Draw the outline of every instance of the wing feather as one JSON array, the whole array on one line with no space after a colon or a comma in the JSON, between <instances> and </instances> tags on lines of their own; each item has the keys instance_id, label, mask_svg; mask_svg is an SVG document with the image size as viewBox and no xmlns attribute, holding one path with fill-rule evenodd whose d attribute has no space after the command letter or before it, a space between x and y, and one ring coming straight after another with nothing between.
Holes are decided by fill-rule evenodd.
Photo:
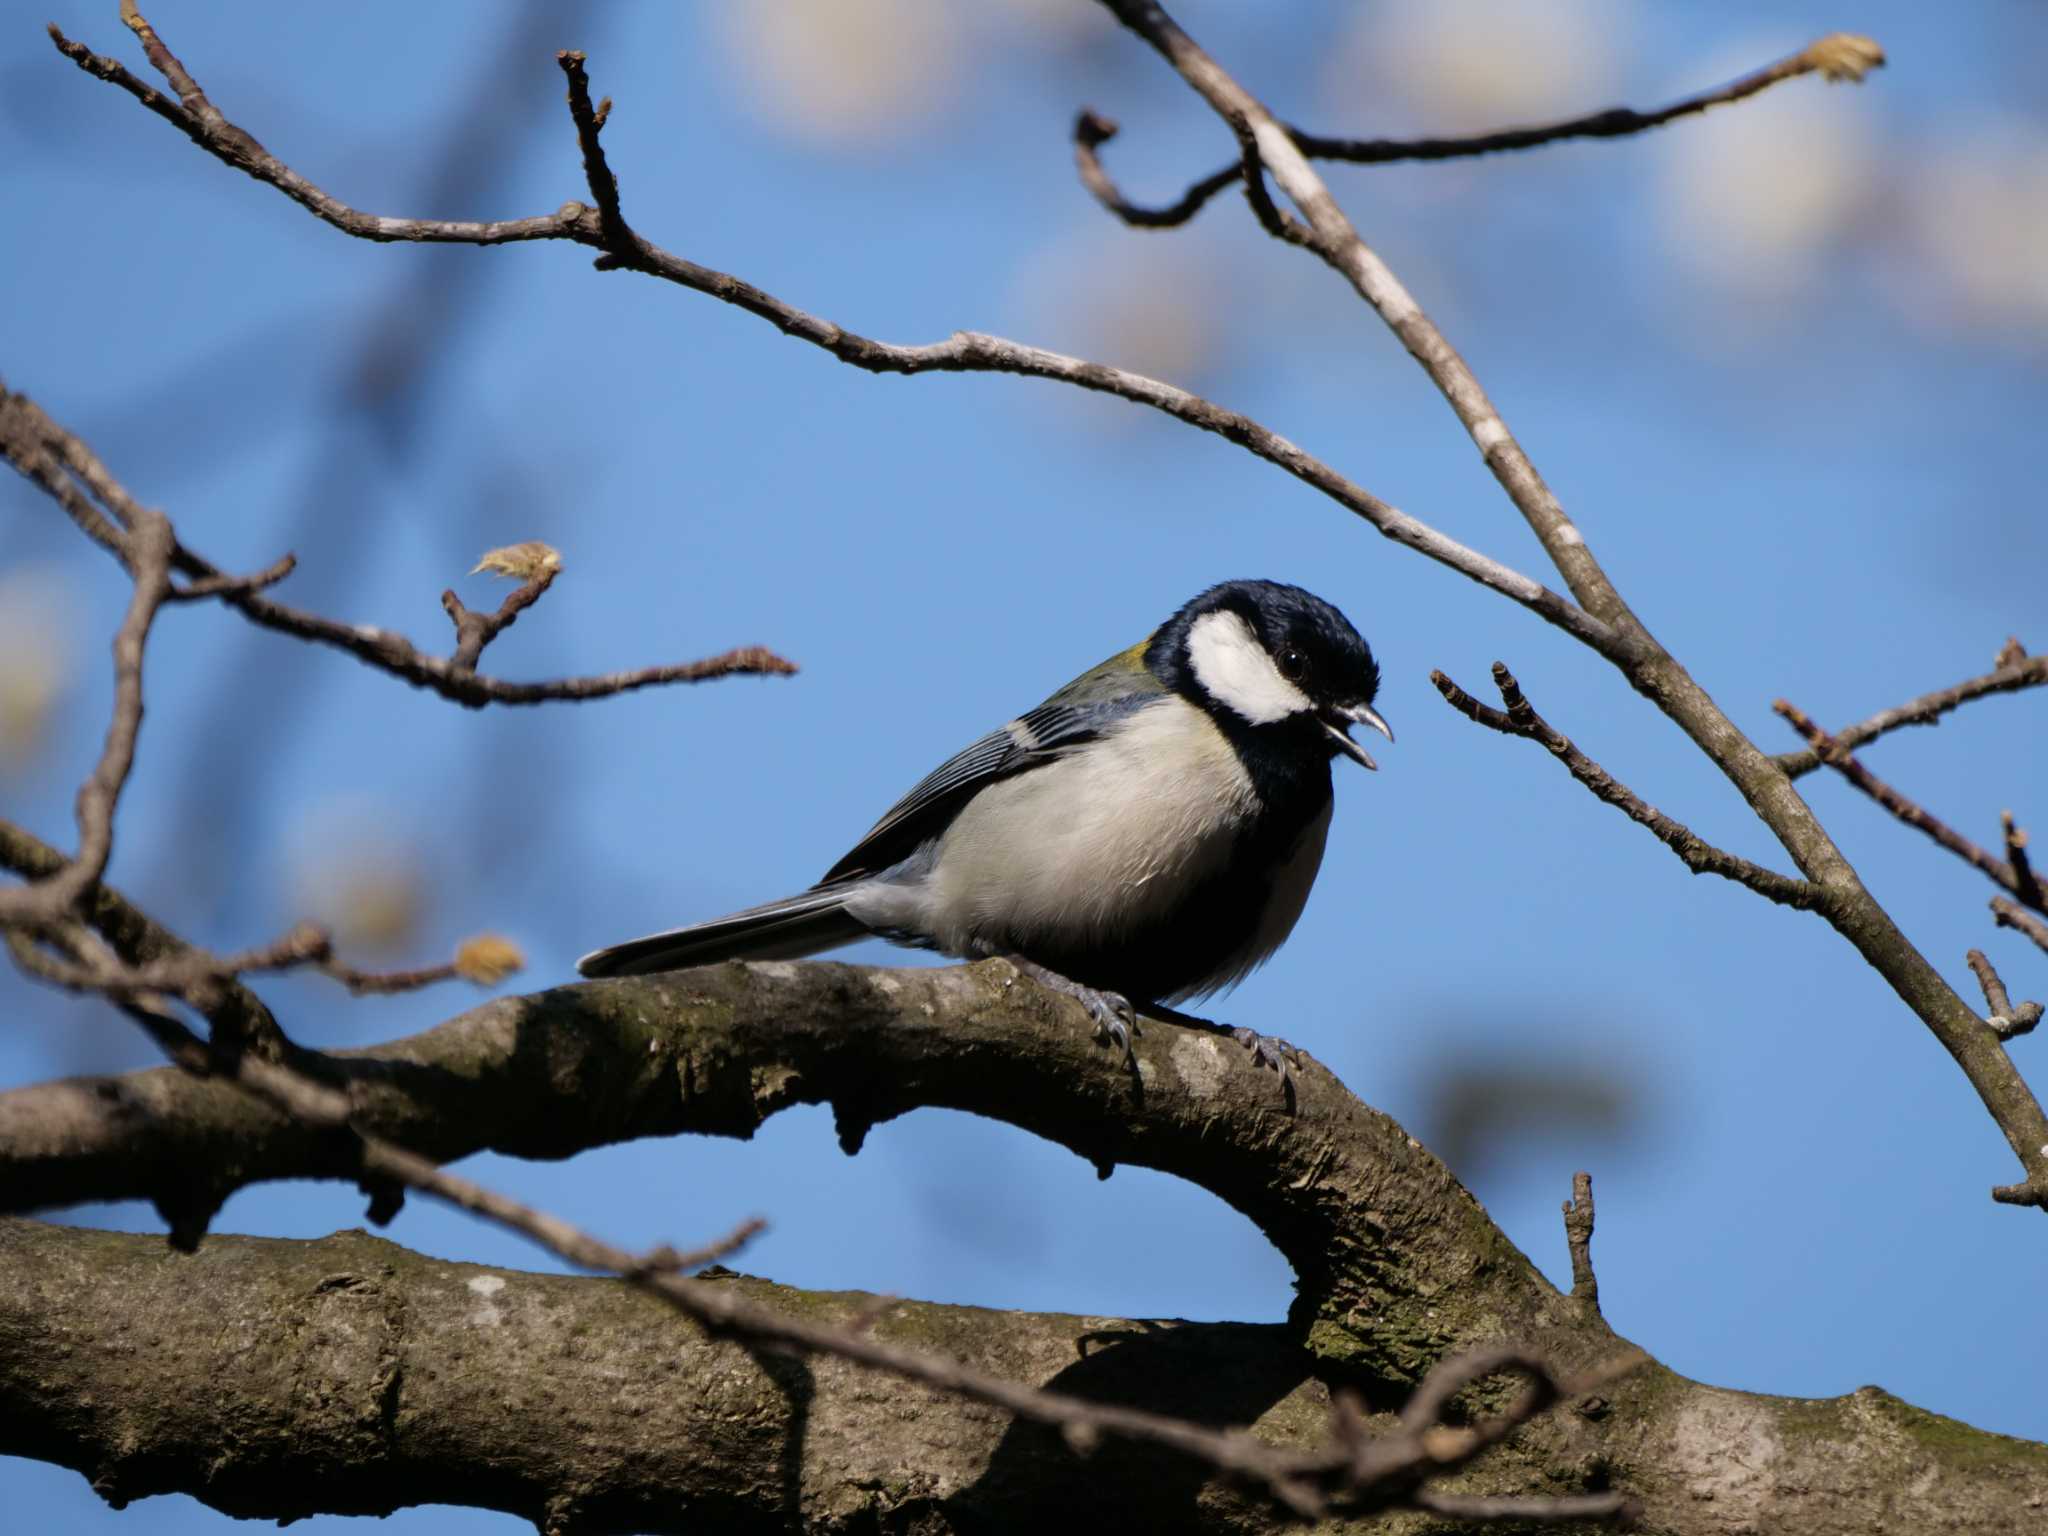
<instances>
[{"instance_id":1,"label":"wing feather","mask_svg":"<svg viewBox=\"0 0 2048 1536\"><path fill-rule=\"evenodd\" d=\"M1097 737L1133 712L1168 697L1166 689L1144 667L1142 644L1102 664L1056 693L1042 705L964 748L921 780L825 875L821 885L873 873L899 862L940 830L969 798L987 784L1042 765Z\"/></svg>"}]
</instances>

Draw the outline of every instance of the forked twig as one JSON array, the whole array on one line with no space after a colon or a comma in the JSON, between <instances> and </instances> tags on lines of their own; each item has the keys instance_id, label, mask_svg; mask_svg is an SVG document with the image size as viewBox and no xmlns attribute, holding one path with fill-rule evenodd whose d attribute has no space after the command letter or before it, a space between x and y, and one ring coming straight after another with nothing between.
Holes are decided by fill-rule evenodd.
<instances>
[{"instance_id":1,"label":"forked twig","mask_svg":"<svg viewBox=\"0 0 2048 1536\"><path fill-rule=\"evenodd\" d=\"M1755 95L1783 81L1818 72L1831 81L1856 80L1886 62L1883 51L1872 39L1838 32L1817 40L1804 49L1724 85L1646 112L1618 106L1543 125L1503 129L1468 136L1409 139L1355 139L1315 134L1291 125L1281 125L1294 146L1308 158L1355 164L1448 160L1534 148L1576 139L1611 138L1633 135ZM1219 192L1242 179L1249 188L1256 179L1256 166L1248 159L1224 166L1193 183L1173 204L1153 207L1133 203L1122 193L1101 163L1099 150L1119 132L1115 121L1086 108L1078 115L1072 135L1080 180L1101 205L1121 221L1134 227L1161 228L1182 226Z\"/></svg>"},{"instance_id":2,"label":"forked twig","mask_svg":"<svg viewBox=\"0 0 2048 1536\"><path fill-rule=\"evenodd\" d=\"M1775 902L1798 909L1819 907L1826 893L1815 882L1784 876L1708 843L1684 825L1651 806L1586 755L1533 710L1505 663L1495 662L1491 672L1507 707L1505 713L1479 702L1439 670L1433 670L1429 678L1448 703L1466 717L1490 729L1538 742L1559 759L1574 777L1603 802L1612 805L1653 833L1694 873L1710 873L1742 885Z\"/></svg>"}]
</instances>

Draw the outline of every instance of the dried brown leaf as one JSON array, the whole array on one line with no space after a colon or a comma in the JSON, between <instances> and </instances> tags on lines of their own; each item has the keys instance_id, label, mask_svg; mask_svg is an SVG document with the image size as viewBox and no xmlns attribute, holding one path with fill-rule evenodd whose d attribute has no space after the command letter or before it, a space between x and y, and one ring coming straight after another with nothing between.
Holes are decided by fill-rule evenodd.
<instances>
[{"instance_id":1,"label":"dried brown leaf","mask_svg":"<svg viewBox=\"0 0 2048 1536\"><path fill-rule=\"evenodd\" d=\"M457 949L453 964L457 975L479 986L494 986L525 967L523 951L510 940L495 934L481 934L464 941Z\"/></svg>"}]
</instances>

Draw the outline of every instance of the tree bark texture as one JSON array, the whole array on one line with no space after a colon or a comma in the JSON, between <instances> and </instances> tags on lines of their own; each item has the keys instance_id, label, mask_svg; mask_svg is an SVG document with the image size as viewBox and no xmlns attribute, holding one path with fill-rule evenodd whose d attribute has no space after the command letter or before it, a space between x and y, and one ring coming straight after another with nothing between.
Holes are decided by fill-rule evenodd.
<instances>
[{"instance_id":1,"label":"tree bark texture","mask_svg":"<svg viewBox=\"0 0 2048 1536\"><path fill-rule=\"evenodd\" d=\"M275 1518L443 1501L513 1511L558 1532L756 1530L1040 1531L1053 1518L1152 1528L1259 1531L1282 1525L1280 1512L1178 1457L1108 1441L1083 1454L1053 1432L828 1357L794 1361L718 1340L624 1283L448 1264L356 1232L309 1243L214 1236L188 1256L157 1239L0 1221L0 1450L75 1466L113 1501L178 1489L234 1513ZM1285 1325L1192 1325L894 1303L875 1326L882 1335L1036 1385L1189 1415L1306 1446L1326 1434L1330 1390L1349 1385L1380 1415L1395 1410L1426 1368L1455 1349L1508 1340L1573 1371L1624 1348L1589 1304L1558 1294L1429 1152L1305 1058L1291 1099L1231 1041L1164 1024L1145 1028L1135 1076L1090 1037L1078 1011L993 963L908 972L827 964L736 964L498 1000L406 1041L298 1063L349 1088L361 1126L443 1160L485 1148L537 1158L678 1130L743 1136L787 1104L831 1102L850 1148L869 1126L923 1104L969 1109L1047 1136L1101 1165L1135 1162L1187 1177L1247 1214L1295 1264L1300 1294ZM1703 1386L1652 1365L1523 1429L1452 1485L1476 1493L1564 1493L1623 1486L1644 1502L1647 1529L1676 1532L2012 1531L2048 1517L2048 1450L1924 1414L1871 1387L1831 1401L1770 1398ZM227 1084L162 1070L38 1085L0 1095L0 1206L13 1211L136 1195L191 1215L257 1178L354 1177L349 1137L304 1129ZM728 1281L786 1308L852 1319L869 1297L796 1291L737 1276ZM1495 1411L1514 1388L1504 1381L1466 1394L1463 1412ZM1377 1517L1386 1529L1444 1528L1412 1514Z\"/></svg>"}]
</instances>

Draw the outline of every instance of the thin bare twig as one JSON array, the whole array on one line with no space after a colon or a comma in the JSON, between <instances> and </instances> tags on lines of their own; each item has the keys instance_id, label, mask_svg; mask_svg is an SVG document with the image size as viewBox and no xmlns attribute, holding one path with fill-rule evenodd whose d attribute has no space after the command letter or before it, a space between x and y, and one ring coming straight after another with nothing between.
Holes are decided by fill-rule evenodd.
<instances>
[{"instance_id":1,"label":"thin bare twig","mask_svg":"<svg viewBox=\"0 0 2048 1536\"><path fill-rule=\"evenodd\" d=\"M453 962L406 970L383 972L363 971L335 961L330 961L319 966L322 973L341 983L353 995L394 995L420 989L457 978L459 973Z\"/></svg>"},{"instance_id":2,"label":"thin bare twig","mask_svg":"<svg viewBox=\"0 0 2048 1536\"><path fill-rule=\"evenodd\" d=\"M2048 912L2048 903L2027 851L2029 838L2026 830L2017 826L2012 811L2004 810L2000 815L2006 854L2006 861L2013 872L2016 884L2016 894L2021 901L2037 911Z\"/></svg>"},{"instance_id":3,"label":"thin bare twig","mask_svg":"<svg viewBox=\"0 0 2048 1536\"><path fill-rule=\"evenodd\" d=\"M119 964L107 956L95 955L90 963L58 960L44 954L28 967L42 978L73 991L104 994L120 1002L148 994L170 994L189 1001L202 1012L212 988L255 972L286 970L324 962L331 948L325 932L303 923L278 940L255 949L218 956L190 945L175 954L135 964ZM83 925L65 924L44 930L47 938L77 950ZM16 959L25 958L17 947Z\"/></svg>"},{"instance_id":4,"label":"thin bare twig","mask_svg":"<svg viewBox=\"0 0 2048 1536\"><path fill-rule=\"evenodd\" d=\"M0 382L0 451L15 469L50 495L88 538L113 554L125 569L132 570L125 529L108 519L66 470L66 466L45 442L39 429L41 412L23 409L24 397L11 395Z\"/></svg>"},{"instance_id":5,"label":"thin bare twig","mask_svg":"<svg viewBox=\"0 0 2048 1536\"><path fill-rule=\"evenodd\" d=\"M1099 148L1117 136L1121 126L1114 120L1091 109L1083 109L1077 116L1072 133L1077 172L1085 188L1110 212L1130 226L1159 228L1183 225L1216 194L1242 179L1245 166L1241 160L1224 167L1190 186L1176 203L1154 208L1127 200L1101 163Z\"/></svg>"},{"instance_id":6,"label":"thin bare twig","mask_svg":"<svg viewBox=\"0 0 2048 1536\"><path fill-rule=\"evenodd\" d=\"M600 228L606 248L620 263L637 254L638 239L623 216L617 178L601 145L600 134L613 106L608 96L596 109L591 104L586 67L587 57L582 51L564 50L556 55L567 82L569 107L583 159L586 181L596 202Z\"/></svg>"},{"instance_id":7,"label":"thin bare twig","mask_svg":"<svg viewBox=\"0 0 2048 1536\"><path fill-rule=\"evenodd\" d=\"M1102 0L1120 22L1156 51L1241 138L1248 134L1256 143L1260 160L1305 219L1313 236L1304 246L1337 272L1372 306L1447 398L1490 470L1524 516L1582 608L1617 631L1617 643L1601 652L1619 665L1635 665L1658 658L1581 535L1518 444L1468 365L1345 214L1309 161L1271 112L1196 42L1155 0Z\"/></svg>"},{"instance_id":8,"label":"thin bare twig","mask_svg":"<svg viewBox=\"0 0 2048 1536\"><path fill-rule=\"evenodd\" d=\"M488 245L534 240L567 240L599 250L601 267L639 271L733 305L850 365L879 374L991 372L1056 381L1128 399L1235 443L1323 493L1388 537L1515 601L1605 655L1625 655L1631 647L1609 625L1562 595L1393 508L1286 439L1250 418L1156 379L985 334L962 331L941 342L907 346L880 342L795 307L739 278L684 260L636 235L622 239L601 208L617 189L593 130L582 131L587 170L598 167L590 194L600 208L573 201L551 215L492 223L394 218L361 212L322 192L232 123L210 126L138 80L115 61L102 58L51 28L56 48L85 72L116 85L177 126L209 154L284 193L323 221L362 239ZM378 636L364 658L379 666L392 637ZM477 702L537 702L494 694ZM573 99L579 74L564 60ZM286 626L243 606L257 622ZM419 682L446 692L445 679ZM403 665L417 666L420 658L405 655ZM339 637L322 636L323 643L345 644Z\"/></svg>"},{"instance_id":9,"label":"thin bare twig","mask_svg":"<svg viewBox=\"0 0 2048 1536\"><path fill-rule=\"evenodd\" d=\"M468 609L451 588L443 591L441 602L456 629L458 644L450 658L451 666L473 670L483 649L547 591L558 573L554 568L542 569L506 597L495 612L486 614Z\"/></svg>"},{"instance_id":10,"label":"thin bare twig","mask_svg":"<svg viewBox=\"0 0 2048 1536\"><path fill-rule=\"evenodd\" d=\"M1997 926L2011 928L2024 934L2045 952L2048 952L2048 923L2008 898L1994 896L1989 903Z\"/></svg>"},{"instance_id":11,"label":"thin bare twig","mask_svg":"<svg viewBox=\"0 0 2048 1536\"><path fill-rule=\"evenodd\" d=\"M1532 709L1505 663L1496 662L1491 671L1508 709L1503 713L1479 702L1439 670L1432 670L1431 681L1450 705L1470 720L1502 733L1536 741L1552 753L1596 798L1616 807L1665 843L1693 873L1710 873L1735 882L1775 902L1802 910L1822 905L1825 889L1813 882L1782 875L1705 842L1683 824L1655 809L1601 768Z\"/></svg>"},{"instance_id":12,"label":"thin bare twig","mask_svg":"<svg viewBox=\"0 0 2048 1536\"><path fill-rule=\"evenodd\" d=\"M643 1264L649 1273L680 1273L697 1271L736 1254L767 1226L762 1218L747 1218L724 1237L693 1250L679 1251L664 1243L643 1256Z\"/></svg>"},{"instance_id":13,"label":"thin bare twig","mask_svg":"<svg viewBox=\"0 0 2048 1536\"><path fill-rule=\"evenodd\" d=\"M1439 1363L1411 1395L1399 1414L1403 1429L1417 1440L1420 1455L1444 1472L1466 1464L1510 1434L1517 1423L1560 1402L1602 1388L1639 1365L1645 1357L1633 1351L1572 1379L1560 1379L1540 1360L1509 1346L1477 1348ZM1582 1496L1603 1502L1581 1507L1570 1499L1473 1499L1471 1518L1540 1521L1587 1517L1627 1517L1634 1506L1625 1496L1609 1505L1610 1494ZM1488 1378L1503 1373L1523 1376L1528 1387L1509 1412L1467 1427L1449 1428L1441 1422L1454 1397ZM1355 1478L1414 1473L1393 1460L1401 1449L1398 1435L1357 1442L1355 1429L1345 1434L1333 1429L1331 1443L1352 1442L1351 1471ZM1333 1420L1350 1416L1346 1406L1333 1401ZM1467 1495L1435 1495L1462 1505ZM1385 1500L1373 1507L1390 1507Z\"/></svg>"},{"instance_id":14,"label":"thin bare twig","mask_svg":"<svg viewBox=\"0 0 2048 1536\"><path fill-rule=\"evenodd\" d=\"M2003 982L1989 958L1981 950L1973 949L1966 954L1966 960L1978 980L1986 998L1987 1008L1986 1023L2003 1039L2016 1038L2032 1031L2043 1017L2043 1005L2029 1000L2015 1007Z\"/></svg>"},{"instance_id":15,"label":"thin bare twig","mask_svg":"<svg viewBox=\"0 0 2048 1536\"><path fill-rule=\"evenodd\" d=\"M107 940L121 960L132 966L194 954L193 946L148 916L114 888L100 881L87 893L82 904L82 919ZM217 1039L274 1051L282 1046L271 1012L253 992L236 981L227 978L201 1009ZM46 880L64 869L70 862L63 853L10 822L0 819L0 867L31 880Z\"/></svg>"},{"instance_id":16,"label":"thin bare twig","mask_svg":"<svg viewBox=\"0 0 2048 1536\"><path fill-rule=\"evenodd\" d=\"M448 980L462 979L483 987L495 986L524 967L524 956L517 946L496 934L483 934L462 942L451 961L433 966L390 972L363 971L325 955L318 962L322 973L342 983L354 995L389 995L416 990Z\"/></svg>"},{"instance_id":17,"label":"thin bare twig","mask_svg":"<svg viewBox=\"0 0 2048 1536\"><path fill-rule=\"evenodd\" d=\"M194 601L260 592L289 576L296 568L296 557L288 553L271 565L247 576L237 577L227 575L205 578L173 585L166 599L175 602Z\"/></svg>"},{"instance_id":18,"label":"thin bare twig","mask_svg":"<svg viewBox=\"0 0 2048 1536\"><path fill-rule=\"evenodd\" d=\"M1257 144L1247 125L1233 123L1240 145L1240 173L1245 189L1247 201L1259 223L1270 235L1292 244L1309 245L1313 238L1312 230L1290 211L1282 210L1275 202L1268 187L1265 169Z\"/></svg>"},{"instance_id":19,"label":"thin bare twig","mask_svg":"<svg viewBox=\"0 0 2048 1536\"><path fill-rule=\"evenodd\" d=\"M1726 84L1648 112L1619 106L1543 125L1504 129L1469 136L1415 139L1351 139L1310 133L1292 125L1281 125L1288 138L1308 158L1359 164L1443 160L1534 148L1570 140L1634 135L1757 94L1781 82L1819 71L1831 80L1855 79L1885 63L1883 51L1871 39L1838 33L1819 39L1807 48ZM1077 165L1083 184L1102 206L1125 223L1137 227L1174 227L1189 221L1211 198L1255 169L1249 160L1222 167L1196 182L1173 204L1152 208L1128 201L1101 164L1099 149L1119 132L1115 122L1089 109L1078 116L1073 134Z\"/></svg>"},{"instance_id":20,"label":"thin bare twig","mask_svg":"<svg viewBox=\"0 0 2048 1536\"><path fill-rule=\"evenodd\" d=\"M1590 1174L1581 1170L1573 1175L1573 1197L1563 1203L1562 1211L1573 1276L1571 1297L1586 1303L1595 1311L1599 1310L1598 1284L1590 1253L1590 1242L1595 1229L1595 1209Z\"/></svg>"},{"instance_id":21,"label":"thin bare twig","mask_svg":"<svg viewBox=\"0 0 2048 1536\"><path fill-rule=\"evenodd\" d=\"M160 515L142 512L124 532L123 545L135 582L131 602L113 643L115 686L112 716L100 758L75 797L80 840L77 853L64 868L29 885L0 891L0 925L56 921L71 913L104 872L112 850L115 810L133 763L143 712L142 671L145 643L152 624L169 591L174 536L170 523Z\"/></svg>"},{"instance_id":22,"label":"thin bare twig","mask_svg":"<svg viewBox=\"0 0 2048 1536\"><path fill-rule=\"evenodd\" d=\"M2048 654L2029 657L2011 641L1992 672L1912 699L1833 734L1834 743L1843 750L1853 750L1891 731L1905 726L1937 724L1941 716L1976 698L2048 684ZM1810 748L1775 755L1774 762L1789 778L1798 778L1822 765L1819 752Z\"/></svg>"},{"instance_id":23,"label":"thin bare twig","mask_svg":"<svg viewBox=\"0 0 2048 1536\"><path fill-rule=\"evenodd\" d=\"M1470 1521L1522 1521L1565 1522L1589 1519L1615 1519L1626 1515L1627 1505L1617 1510L1612 1493L1541 1496L1492 1496L1459 1494L1424 1487L1416 1491L1411 1499L1416 1508L1452 1519Z\"/></svg>"},{"instance_id":24,"label":"thin bare twig","mask_svg":"<svg viewBox=\"0 0 2048 1536\"><path fill-rule=\"evenodd\" d=\"M1975 868L2023 902L2029 889L2037 905L2042 892L2031 879L2023 883L2014 867L1953 828L1869 770L1843 747L1842 743L1786 699L1775 700L1772 708L1805 738L1822 763L1837 770L1848 781L1899 820L1922 833Z\"/></svg>"},{"instance_id":25,"label":"thin bare twig","mask_svg":"<svg viewBox=\"0 0 2048 1536\"><path fill-rule=\"evenodd\" d=\"M182 107L209 129L217 130L225 126L225 122L178 59L170 51L140 12L134 0L120 0L120 15L123 22L135 33L152 65L166 78L179 95Z\"/></svg>"},{"instance_id":26,"label":"thin bare twig","mask_svg":"<svg viewBox=\"0 0 2048 1536\"><path fill-rule=\"evenodd\" d=\"M230 575L173 540L169 567L192 579L198 595L214 596L262 627L342 651L401 680L471 708L601 698L646 687L707 680L734 675L791 676L797 667L765 647L746 646L696 661L542 682L514 682L478 674L472 666L425 654L401 634L371 626L346 624L271 600L259 590L287 573L276 566L247 579ZM139 505L83 440L56 423L32 399L0 388L0 452L81 521L73 504L81 483L112 519L101 518L109 537L97 537L134 569L133 530L158 515ZM521 603L519 592L484 623L493 636L539 593L535 591ZM52 454L76 480L49 471Z\"/></svg>"},{"instance_id":27,"label":"thin bare twig","mask_svg":"<svg viewBox=\"0 0 2048 1536\"><path fill-rule=\"evenodd\" d=\"M95 54L51 24L47 29L57 49L83 71L130 94L147 109L172 124L208 153L272 186L319 217L360 238L384 241L430 241L483 244L561 238L566 211L534 218L500 222L430 221L388 220L354 210L332 198L275 159L250 133L223 118L166 48L162 53L193 92L187 104L172 101L111 58ZM136 29L148 53L152 41L163 48L153 29ZM124 12L133 11L132 0L124 0Z\"/></svg>"}]
</instances>

